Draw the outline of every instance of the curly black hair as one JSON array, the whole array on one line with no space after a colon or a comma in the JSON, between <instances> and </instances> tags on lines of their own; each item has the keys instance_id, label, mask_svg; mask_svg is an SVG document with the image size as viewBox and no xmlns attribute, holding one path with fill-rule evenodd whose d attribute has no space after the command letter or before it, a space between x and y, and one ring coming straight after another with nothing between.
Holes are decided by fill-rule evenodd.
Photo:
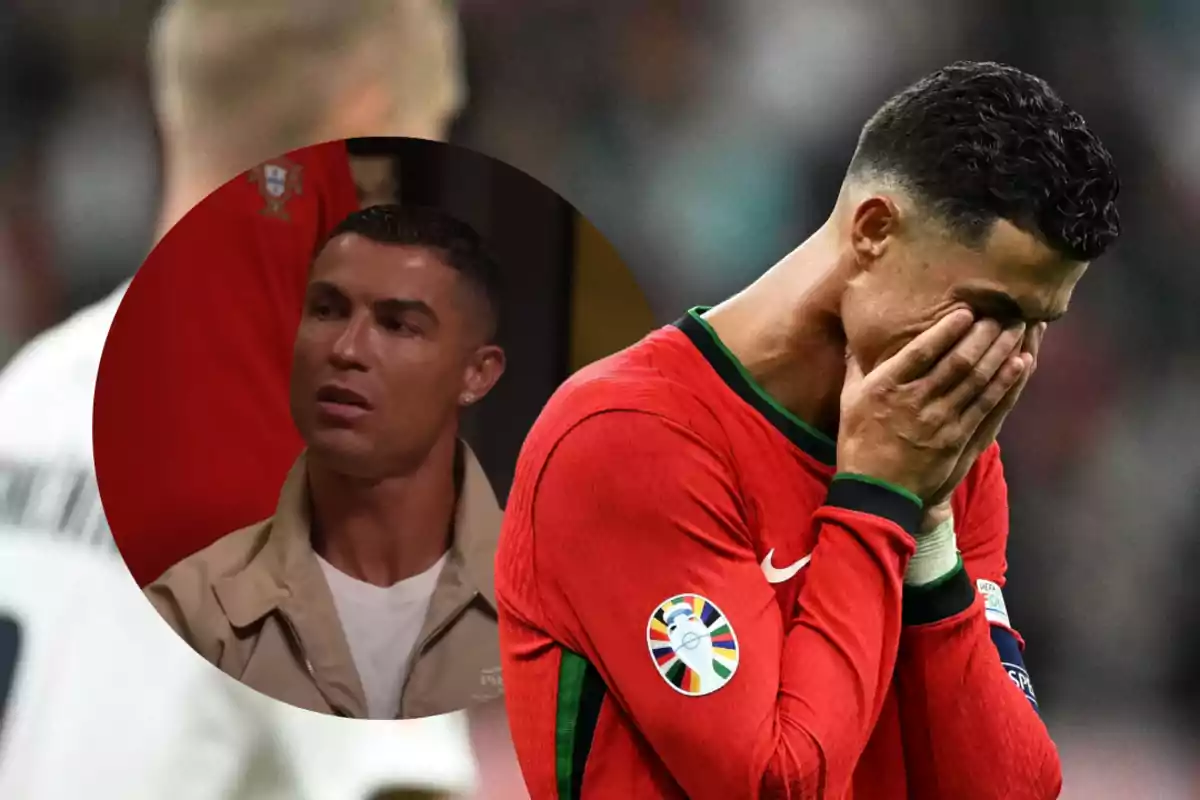
<instances>
[{"instance_id":1,"label":"curly black hair","mask_svg":"<svg viewBox=\"0 0 1200 800\"><path fill-rule=\"evenodd\" d=\"M851 176L886 175L896 178L967 243L977 247L998 218L1036 236L1065 257L1088 261L1101 255L1119 236L1120 224L1116 201L1121 186L1111 154L1078 113L1065 103L1044 80L1013 67L991 62L957 62L925 77L887 101L864 126L850 169Z\"/></svg>"},{"instance_id":2,"label":"curly black hair","mask_svg":"<svg viewBox=\"0 0 1200 800\"><path fill-rule=\"evenodd\" d=\"M377 243L426 247L438 251L448 266L454 269L479 291L487 303L491 318L489 326L494 337L500 319L501 299L501 269L485 247L484 239L468 224L439 209L414 205L383 204L356 211L339 223L326 239L326 243L346 234L357 234Z\"/></svg>"}]
</instances>

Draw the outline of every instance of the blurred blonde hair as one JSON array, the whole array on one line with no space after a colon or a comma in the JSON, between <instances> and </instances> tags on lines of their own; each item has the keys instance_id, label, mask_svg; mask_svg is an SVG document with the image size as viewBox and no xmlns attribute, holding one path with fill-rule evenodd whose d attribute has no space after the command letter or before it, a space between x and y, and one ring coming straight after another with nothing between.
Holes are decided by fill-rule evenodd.
<instances>
[{"instance_id":1,"label":"blurred blonde hair","mask_svg":"<svg viewBox=\"0 0 1200 800\"><path fill-rule=\"evenodd\" d=\"M446 0L167 0L155 23L150 40L150 61L158 116L167 146L201 151L181 156L246 161L249 150L267 157L320 141L361 136L403 135L440 140L465 99L454 5Z\"/></svg>"}]
</instances>

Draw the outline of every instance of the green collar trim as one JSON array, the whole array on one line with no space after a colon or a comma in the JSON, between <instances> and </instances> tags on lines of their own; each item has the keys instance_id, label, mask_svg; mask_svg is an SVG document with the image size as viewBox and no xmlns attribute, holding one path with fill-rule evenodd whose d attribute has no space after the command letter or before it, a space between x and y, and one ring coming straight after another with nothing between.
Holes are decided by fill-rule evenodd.
<instances>
[{"instance_id":1,"label":"green collar trim","mask_svg":"<svg viewBox=\"0 0 1200 800\"><path fill-rule=\"evenodd\" d=\"M753 407L791 441L811 456L827 466L836 466L836 441L783 407L758 384L738 359L729 350L702 315L710 308L699 306L691 309L674 325L686 335L727 385L732 390Z\"/></svg>"}]
</instances>

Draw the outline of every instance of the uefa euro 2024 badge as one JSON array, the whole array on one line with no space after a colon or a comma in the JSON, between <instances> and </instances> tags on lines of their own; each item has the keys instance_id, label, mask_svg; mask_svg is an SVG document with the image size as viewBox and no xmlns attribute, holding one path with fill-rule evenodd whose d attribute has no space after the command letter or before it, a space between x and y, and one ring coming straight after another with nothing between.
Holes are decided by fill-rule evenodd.
<instances>
[{"instance_id":1,"label":"uefa euro 2024 badge","mask_svg":"<svg viewBox=\"0 0 1200 800\"><path fill-rule=\"evenodd\" d=\"M694 594L681 594L666 600L653 613L647 625L647 641L650 652L659 673L669 685L682 694L695 697L712 693L727 684L737 670L739 654L736 636L731 624L718 607L708 599Z\"/></svg>"}]
</instances>

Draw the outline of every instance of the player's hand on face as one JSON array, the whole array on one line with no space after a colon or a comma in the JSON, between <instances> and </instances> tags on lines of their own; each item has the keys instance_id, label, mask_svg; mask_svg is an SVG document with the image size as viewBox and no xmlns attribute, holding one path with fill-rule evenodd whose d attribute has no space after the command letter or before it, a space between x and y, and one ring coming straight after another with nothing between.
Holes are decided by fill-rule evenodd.
<instances>
[{"instance_id":1,"label":"player's hand on face","mask_svg":"<svg viewBox=\"0 0 1200 800\"><path fill-rule=\"evenodd\" d=\"M1041 344L1048 326L1045 321L1036 323L1033 327L1026 330L1026 335L1022 345L1023 352L1027 352L1033 356L1033 364L1030 372L1036 369Z\"/></svg>"},{"instance_id":2,"label":"player's hand on face","mask_svg":"<svg viewBox=\"0 0 1200 800\"><path fill-rule=\"evenodd\" d=\"M1024 335L1018 338L1018 347L1013 356L1023 358L1025 363L1024 371L999 404L990 412L977 429L960 456L957 464L949 479L928 500L927 505L946 504L957 487L966 476L978 458L996 439L1006 418L1015 406L1029 380L1036 369L1041 342L1047 327L1044 321L1024 329Z\"/></svg>"},{"instance_id":3,"label":"player's hand on face","mask_svg":"<svg viewBox=\"0 0 1200 800\"><path fill-rule=\"evenodd\" d=\"M945 489L958 471L960 459L984 423L999 425L1015 400L1008 395L1026 373L1031 359L1018 353L1024 337L1023 325L1004 330L994 320L975 320L971 311L953 311L865 376L854 357L848 357L838 442L838 470L865 475L906 488L931 505L945 499Z\"/></svg>"}]
</instances>

